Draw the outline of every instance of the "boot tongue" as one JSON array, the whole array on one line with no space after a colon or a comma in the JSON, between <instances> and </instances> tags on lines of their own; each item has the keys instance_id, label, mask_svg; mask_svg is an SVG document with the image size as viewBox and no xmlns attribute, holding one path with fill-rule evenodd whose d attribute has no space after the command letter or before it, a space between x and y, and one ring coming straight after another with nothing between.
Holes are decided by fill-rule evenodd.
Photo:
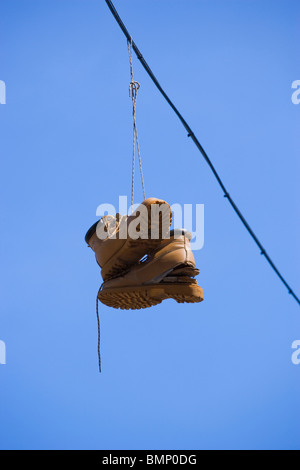
<instances>
[{"instance_id":1,"label":"boot tongue","mask_svg":"<svg viewBox=\"0 0 300 470\"><path fill-rule=\"evenodd\" d=\"M88 245L90 240L95 233L97 233L97 235L100 240L104 240L110 238L117 238L122 225L123 226L127 224L127 216L123 216L119 214L115 214L117 216L109 215L104 216L90 228L85 237L85 241L86 241ZM122 229L122 234L124 231ZM124 232L127 234L127 231ZM125 237L126 239L126 234Z\"/></svg>"},{"instance_id":2,"label":"boot tongue","mask_svg":"<svg viewBox=\"0 0 300 470\"><path fill-rule=\"evenodd\" d=\"M101 220L99 222L102 226L102 228L105 232L108 238L112 237L116 232L118 228L119 224L117 218L111 215L106 215L108 216L103 216Z\"/></svg>"},{"instance_id":3,"label":"boot tongue","mask_svg":"<svg viewBox=\"0 0 300 470\"><path fill-rule=\"evenodd\" d=\"M118 213L117 212L116 216L108 215L103 217L100 222L101 222L106 225L105 226L105 230L107 233L107 237L109 238L114 237L119 238L118 234L121 230L121 227L127 226L127 222L128 216L123 216Z\"/></svg>"}]
</instances>

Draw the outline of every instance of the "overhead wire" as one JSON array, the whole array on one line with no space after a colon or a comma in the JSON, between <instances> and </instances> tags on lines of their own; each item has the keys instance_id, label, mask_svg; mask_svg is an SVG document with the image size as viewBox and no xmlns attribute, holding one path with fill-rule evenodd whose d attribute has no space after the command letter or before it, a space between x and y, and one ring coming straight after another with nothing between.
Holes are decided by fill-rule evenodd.
<instances>
[{"instance_id":1,"label":"overhead wire","mask_svg":"<svg viewBox=\"0 0 300 470\"><path fill-rule=\"evenodd\" d=\"M161 86L139 49L133 40L126 27L119 15L112 1L110 0L105 0L106 3L110 10L125 36L127 40L131 44L132 48L143 67L155 85L169 105L173 110L181 122L187 132L189 139L190 137L198 149L209 166L224 194L224 196L229 202L231 206L254 241L258 247L262 256L263 255L273 270L287 289L289 294L294 298L296 302L300 305L300 300L278 269L270 257L254 232L239 209L227 190L222 180L210 159L189 125Z\"/></svg>"}]
</instances>

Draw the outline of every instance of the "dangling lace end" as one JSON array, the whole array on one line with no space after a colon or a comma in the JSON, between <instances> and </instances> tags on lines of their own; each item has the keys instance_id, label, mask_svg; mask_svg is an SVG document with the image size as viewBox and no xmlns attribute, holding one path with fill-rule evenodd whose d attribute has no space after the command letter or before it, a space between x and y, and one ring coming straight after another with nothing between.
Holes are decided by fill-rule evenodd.
<instances>
[{"instance_id":1,"label":"dangling lace end","mask_svg":"<svg viewBox=\"0 0 300 470\"><path fill-rule=\"evenodd\" d=\"M98 330L98 359L99 369L99 373L101 373L101 360L100 343L100 326L99 309L99 301L98 294L97 292L96 307L97 320Z\"/></svg>"}]
</instances>

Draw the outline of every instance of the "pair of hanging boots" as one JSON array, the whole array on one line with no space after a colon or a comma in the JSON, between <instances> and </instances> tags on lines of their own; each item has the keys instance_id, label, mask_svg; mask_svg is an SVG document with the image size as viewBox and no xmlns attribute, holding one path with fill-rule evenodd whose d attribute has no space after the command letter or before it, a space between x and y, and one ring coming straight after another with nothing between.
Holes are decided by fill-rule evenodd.
<instances>
[{"instance_id":1,"label":"pair of hanging boots","mask_svg":"<svg viewBox=\"0 0 300 470\"><path fill-rule=\"evenodd\" d=\"M145 199L132 216L105 216L90 228L86 235L85 240L95 253L104 282L98 293L99 300L104 304L113 308L128 309L139 309L154 306L169 298L173 298L180 303L186 302L191 303L203 301L203 292L194 277L199 274L190 245L191 235L187 230L170 230L172 219L171 207L164 201L155 198Z\"/></svg>"}]
</instances>

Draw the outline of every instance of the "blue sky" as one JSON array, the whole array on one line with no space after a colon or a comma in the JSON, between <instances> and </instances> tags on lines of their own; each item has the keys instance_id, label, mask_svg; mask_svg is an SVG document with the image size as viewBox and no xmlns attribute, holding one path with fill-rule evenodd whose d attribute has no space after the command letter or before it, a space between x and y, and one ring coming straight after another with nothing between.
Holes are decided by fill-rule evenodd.
<instances>
[{"instance_id":1,"label":"blue sky","mask_svg":"<svg viewBox=\"0 0 300 470\"><path fill-rule=\"evenodd\" d=\"M205 245L194 254L201 272L197 282L204 288L205 301L199 305L180 305L170 300L148 310L123 312L100 306L103 372L98 374L95 299L101 281L99 269L84 242L85 231L96 221L96 207L105 201L117 205L119 194L130 197L132 137L131 104L128 94L129 68L126 41L103 0L0 0L0 77L7 85L7 104L0 107L1 163L1 293L0 338L7 346L7 365L0 365L0 449L300 449L299 410L300 366L291 364L292 342L300 339L300 313L297 305L274 274L228 204L205 162L136 59L134 63L135 78L142 84L136 108L147 196L156 196L173 203L205 204ZM201 0L115 0L115 5L154 73L191 126L214 163L235 201L294 290L299 294L299 233L299 139L300 107L291 103L292 81L300 79L299 1ZM143 199L137 178L136 203Z\"/></svg>"}]
</instances>

